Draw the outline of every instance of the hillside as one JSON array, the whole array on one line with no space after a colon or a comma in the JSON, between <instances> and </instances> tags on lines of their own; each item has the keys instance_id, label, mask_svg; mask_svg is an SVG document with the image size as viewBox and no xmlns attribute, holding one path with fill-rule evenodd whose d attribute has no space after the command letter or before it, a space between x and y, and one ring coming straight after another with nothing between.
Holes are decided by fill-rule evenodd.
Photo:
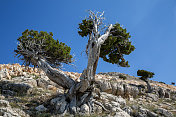
<instances>
[{"instance_id":1,"label":"hillside","mask_svg":"<svg viewBox=\"0 0 176 117\"><path fill-rule=\"evenodd\" d=\"M93 114L90 115L89 109L87 105L85 104L79 108L78 107L80 114L76 116L105 116L112 117L110 116L121 117L176 117L176 86L170 85L165 84L154 81L150 81L153 89L153 93L146 93L146 83L137 77L130 76L126 74L114 72L110 72L108 73L100 73L96 75L96 88L93 93L95 101L101 102L103 105L102 107L98 102L95 106ZM44 72L36 68L27 67L16 64L0 64L0 92L1 90L0 99L0 116L9 117L47 117L54 116L52 117L63 116L60 114L66 107L66 103L63 97L65 90L59 86L48 79ZM80 73L68 72L63 72L75 80L79 81ZM67 114L64 116L72 116Z\"/></svg>"}]
</instances>

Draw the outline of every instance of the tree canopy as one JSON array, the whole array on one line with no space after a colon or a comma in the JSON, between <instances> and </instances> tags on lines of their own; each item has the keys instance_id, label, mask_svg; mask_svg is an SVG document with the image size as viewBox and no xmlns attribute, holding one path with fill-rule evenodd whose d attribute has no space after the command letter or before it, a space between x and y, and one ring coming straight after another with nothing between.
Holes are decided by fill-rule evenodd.
<instances>
[{"instance_id":1,"label":"tree canopy","mask_svg":"<svg viewBox=\"0 0 176 117\"><path fill-rule=\"evenodd\" d=\"M152 72L151 72L144 70L138 70L137 73L137 75L142 77L143 78L152 78L155 74Z\"/></svg>"},{"instance_id":2,"label":"tree canopy","mask_svg":"<svg viewBox=\"0 0 176 117\"><path fill-rule=\"evenodd\" d=\"M114 64L116 64L122 67L129 67L128 60L127 62L124 58L124 55L129 55L133 50L134 52L135 48L131 43L130 38L131 37L129 33L128 33L126 29L122 28L119 23L115 23L117 24L114 24L112 30L110 32L110 36L109 34L108 38L101 47L100 53L100 57L105 61ZM89 19L85 19L81 21L83 22L79 24L79 29L78 34L83 37L85 37L90 36L90 35L93 30L93 21Z\"/></svg>"},{"instance_id":3,"label":"tree canopy","mask_svg":"<svg viewBox=\"0 0 176 117\"><path fill-rule=\"evenodd\" d=\"M18 57L25 62L23 63L28 66L29 64L35 65L35 63L31 59L34 53L39 56L40 56L46 60L51 66L56 67L60 66L62 62L67 64L72 62L72 55L70 55L71 48L66 45L63 43L53 39L53 34L52 32L48 33L43 31L37 32L39 31L30 30L30 32L27 28L22 34L22 36L21 36L17 39L19 43L16 50L13 51L15 52L17 57ZM28 54L32 52L33 54ZM27 51L24 51L25 50ZM26 53L27 52L29 53Z\"/></svg>"}]
</instances>

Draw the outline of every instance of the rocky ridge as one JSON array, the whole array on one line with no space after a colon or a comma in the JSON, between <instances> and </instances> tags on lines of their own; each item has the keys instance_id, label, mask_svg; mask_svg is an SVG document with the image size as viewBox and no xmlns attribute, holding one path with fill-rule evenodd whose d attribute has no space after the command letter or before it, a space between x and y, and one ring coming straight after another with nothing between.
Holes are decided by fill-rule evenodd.
<instances>
[{"instance_id":1,"label":"rocky ridge","mask_svg":"<svg viewBox=\"0 0 176 117\"><path fill-rule=\"evenodd\" d=\"M93 93L95 100L104 105L105 109L98 103L95 106L93 114L90 115L89 108L86 104L82 105L78 110L80 112L78 116L102 116L129 117L176 117L176 87L172 85L165 84L154 81L150 81L153 88L153 93L146 93L147 88L145 83L136 77L130 76L126 74L114 72L110 72L108 73L100 73L96 75L96 87ZM0 99L0 116L9 117L21 117L25 116L28 117L32 116L35 117L62 116L61 114L67 105L64 95L65 90L59 86L48 79L44 72L36 68L26 67L22 65L16 64L0 64L0 92L1 90ZM62 71L66 74L75 80L79 81L80 73ZM64 116L72 116L67 114ZM106 108L110 111L105 111Z\"/></svg>"}]
</instances>

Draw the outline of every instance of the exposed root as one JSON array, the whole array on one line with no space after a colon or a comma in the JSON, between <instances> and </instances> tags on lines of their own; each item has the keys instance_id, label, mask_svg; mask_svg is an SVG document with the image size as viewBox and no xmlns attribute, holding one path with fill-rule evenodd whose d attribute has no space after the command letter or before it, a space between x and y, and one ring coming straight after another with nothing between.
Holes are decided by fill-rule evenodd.
<instances>
[{"instance_id":1,"label":"exposed root","mask_svg":"<svg viewBox=\"0 0 176 117\"><path fill-rule=\"evenodd\" d=\"M94 100L93 102L98 105L102 107L104 111L109 112L111 112L103 106L100 102Z\"/></svg>"}]
</instances>

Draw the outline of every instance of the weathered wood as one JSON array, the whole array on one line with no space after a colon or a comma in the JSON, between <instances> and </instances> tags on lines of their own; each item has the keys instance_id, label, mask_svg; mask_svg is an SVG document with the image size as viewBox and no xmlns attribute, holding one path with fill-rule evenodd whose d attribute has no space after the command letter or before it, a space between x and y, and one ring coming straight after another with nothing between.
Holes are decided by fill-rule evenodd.
<instances>
[{"instance_id":1,"label":"weathered wood","mask_svg":"<svg viewBox=\"0 0 176 117\"><path fill-rule=\"evenodd\" d=\"M98 63L100 52L101 45L103 44L110 34L111 29L113 28L112 24L107 28L106 32L102 35L100 35L101 30L100 28L103 23L102 23L104 12L102 14L98 15L100 13L95 13L91 11L90 12L90 20L93 21L93 28L92 32L89 36L88 43L86 47L86 52L88 56L88 61L87 66L85 70L84 69L80 78L81 82L77 82L72 79L61 71L53 68L46 62L44 58L31 51L25 49L22 44L18 44L21 48L21 53L25 53L23 54L30 58L31 58L32 63L37 64L38 67L44 71L50 80L56 83L62 87L69 90L68 91L65 95L66 96L66 100L68 103L65 109L64 113L66 113L68 108L70 113L75 114L77 111L77 107L79 107L84 104L88 104L90 112L92 112L94 103L100 106L106 111L108 111L100 102L94 101L93 102L93 97L92 93L94 88L95 75ZM27 45L29 45L28 42Z\"/></svg>"},{"instance_id":2,"label":"weathered wood","mask_svg":"<svg viewBox=\"0 0 176 117\"><path fill-rule=\"evenodd\" d=\"M113 28L112 24L110 25L104 34L100 36L100 30L99 28L102 23L102 19L104 19L104 17L102 17L104 13L104 12L99 16L98 17L98 13L93 13L95 12L90 11L90 17L93 22L93 27L94 27L91 34L90 33L88 43L86 47L86 52L88 55L88 60L87 67L83 72L81 77L81 81L82 81L80 85L79 84L79 89L85 89L82 91L84 91L89 87L90 87L91 84L92 86L92 82L95 81L95 75L98 63L100 52L101 45L103 44L108 37L112 28ZM86 84L88 85L82 85L85 84L85 80L89 82L89 83Z\"/></svg>"},{"instance_id":3,"label":"weathered wood","mask_svg":"<svg viewBox=\"0 0 176 117\"><path fill-rule=\"evenodd\" d=\"M75 86L75 81L69 77L61 71L54 69L43 59L39 59L37 64L39 67L40 68L44 71L50 80L61 86L66 89L70 89L74 84Z\"/></svg>"},{"instance_id":4,"label":"weathered wood","mask_svg":"<svg viewBox=\"0 0 176 117\"><path fill-rule=\"evenodd\" d=\"M147 86L147 93L152 93L153 90L150 84L148 78L147 80L143 80L146 82Z\"/></svg>"}]
</instances>

